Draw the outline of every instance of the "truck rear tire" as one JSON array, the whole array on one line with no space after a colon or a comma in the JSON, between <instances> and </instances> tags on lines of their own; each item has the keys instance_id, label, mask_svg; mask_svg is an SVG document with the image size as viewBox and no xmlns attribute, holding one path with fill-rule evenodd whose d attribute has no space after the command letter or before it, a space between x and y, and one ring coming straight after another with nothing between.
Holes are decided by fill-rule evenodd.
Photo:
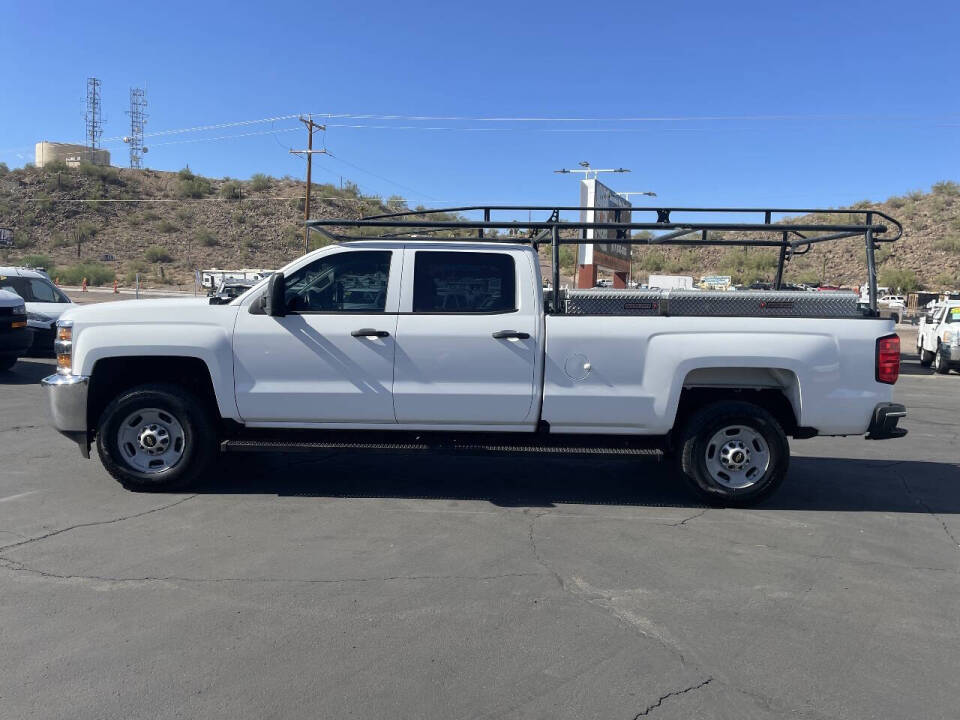
<instances>
[{"instance_id":1,"label":"truck rear tire","mask_svg":"<svg viewBox=\"0 0 960 720\"><path fill-rule=\"evenodd\" d=\"M700 497L709 504L719 506L745 507L758 502L776 490L785 478L789 464L789 443L781 426L771 414L762 408L747 402L730 401L709 405L692 415L681 430L678 446L678 462L680 471Z\"/></svg>"},{"instance_id":2,"label":"truck rear tire","mask_svg":"<svg viewBox=\"0 0 960 720\"><path fill-rule=\"evenodd\" d=\"M136 491L162 492L182 489L201 476L211 465L216 456L217 433L210 413L199 398L176 386L164 384L147 384L126 390L108 405L99 419L97 431L97 450L104 466L125 488Z\"/></svg>"}]
</instances>

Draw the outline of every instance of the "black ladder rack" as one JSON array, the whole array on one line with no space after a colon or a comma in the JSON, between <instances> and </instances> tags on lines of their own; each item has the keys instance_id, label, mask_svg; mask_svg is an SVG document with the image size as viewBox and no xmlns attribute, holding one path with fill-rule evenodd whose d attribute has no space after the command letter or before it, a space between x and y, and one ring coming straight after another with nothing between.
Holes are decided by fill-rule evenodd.
<instances>
[{"instance_id":1,"label":"black ladder rack","mask_svg":"<svg viewBox=\"0 0 960 720\"><path fill-rule=\"evenodd\" d=\"M807 253L814 244L854 237L863 237L866 250L870 311L878 315L875 251L881 243L896 242L902 235L902 224L882 211L867 209L745 208L615 207L480 205L430 209L415 209L358 219L322 218L307 220L307 227L336 242L348 242L383 239L431 239L431 233L454 230L455 236L433 238L440 242L492 242L540 244L550 242L552 250L552 287L559 288L559 249L562 244L604 243L659 245L740 247L771 247L780 249L775 287L780 290L785 265L793 256ZM823 224L804 224L773 220L774 216L805 214L836 215L840 219L858 221ZM586 222L582 220L562 221L560 213L573 212L585 213L599 210L614 212L615 222ZM716 222L716 215L762 215L762 222ZM586 240L586 230L610 231L615 238ZM509 237L484 237L485 230L508 231ZM632 237L634 231L652 231L660 234L645 238ZM458 215L455 220L430 220L429 215ZM459 213L482 213L482 220L459 217ZM650 222L632 222L637 214L650 216ZM561 237L570 230L579 231L579 237ZM629 216L631 221L618 222L620 212ZM711 237L711 233L724 233L723 237ZM361 234L346 232L358 228ZM526 214L529 219L514 219ZM546 217L532 218L545 213Z\"/></svg>"}]
</instances>

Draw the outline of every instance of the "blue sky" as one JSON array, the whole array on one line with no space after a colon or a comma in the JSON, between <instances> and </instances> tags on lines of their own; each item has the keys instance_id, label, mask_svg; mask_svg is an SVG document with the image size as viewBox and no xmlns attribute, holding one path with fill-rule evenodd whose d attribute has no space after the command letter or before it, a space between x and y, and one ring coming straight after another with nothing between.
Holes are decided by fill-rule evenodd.
<instances>
[{"instance_id":1,"label":"blue sky","mask_svg":"<svg viewBox=\"0 0 960 720\"><path fill-rule=\"evenodd\" d=\"M128 134L128 87L140 84L148 89L148 134L310 112L360 116L330 118L325 143L335 156L315 159L315 182L353 179L367 193L398 194L418 203L516 202L576 204L576 182L550 171L588 159L596 167L628 167L632 172L609 181L618 191L656 190L663 205L731 205L832 206L924 188L941 179L960 179L960 4L953 2L615 2L420 3L416 2L41 3L0 1L0 45L3 49L0 160L13 167L32 159L36 140L81 141L84 78L95 74L102 82L106 139ZM244 178L255 172L303 177L304 163L287 152L305 145L305 134L294 119L148 137L148 167ZM127 163L123 143L107 141L115 165ZM567 121L493 120L489 118L581 118ZM411 117L467 118L420 120Z\"/></svg>"}]
</instances>

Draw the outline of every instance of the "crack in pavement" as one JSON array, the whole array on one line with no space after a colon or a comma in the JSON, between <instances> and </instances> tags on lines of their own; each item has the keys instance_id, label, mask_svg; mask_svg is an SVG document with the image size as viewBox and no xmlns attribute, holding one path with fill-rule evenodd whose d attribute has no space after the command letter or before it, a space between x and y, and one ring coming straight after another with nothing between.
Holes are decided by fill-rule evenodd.
<instances>
[{"instance_id":1,"label":"crack in pavement","mask_svg":"<svg viewBox=\"0 0 960 720\"><path fill-rule=\"evenodd\" d=\"M673 691L659 697L658 700L636 715L633 720L647 716L662 705L664 701L670 698L686 694L702 688L713 682L714 677L709 677L698 684L677 691Z\"/></svg>"},{"instance_id":2,"label":"crack in pavement","mask_svg":"<svg viewBox=\"0 0 960 720\"><path fill-rule=\"evenodd\" d=\"M0 428L0 433L7 432L15 432L23 430L37 429L42 427L46 427L45 425L41 425L16 425L4 428Z\"/></svg>"},{"instance_id":3,"label":"crack in pavement","mask_svg":"<svg viewBox=\"0 0 960 720\"><path fill-rule=\"evenodd\" d=\"M536 541L535 524L543 516L553 514L545 510L532 517L528 527L528 542L536 562L553 576L562 590L579 603L598 609L606 616L611 617L624 624L641 637L652 640L677 657L682 667L688 667L688 662L685 655L675 642L666 638L655 626L653 622L629 610L617 607L615 597L594 588L579 578L573 576L570 583L543 558Z\"/></svg>"},{"instance_id":4,"label":"crack in pavement","mask_svg":"<svg viewBox=\"0 0 960 720\"><path fill-rule=\"evenodd\" d=\"M112 524L158 512L171 508L199 496L197 494L193 494L168 504L148 510L107 520L95 521L80 523L56 530L50 532L42 535L26 539L16 543L0 546L0 552L19 547L36 542L80 528Z\"/></svg>"},{"instance_id":5,"label":"crack in pavement","mask_svg":"<svg viewBox=\"0 0 960 720\"><path fill-rule=\"evenodd\" d=\"M274 584L336 584L403 581L462 580L482 581L521 577L547 577L547 573L509 573L475 576L445 575L420 575L376 577L318 578L255 578L162 576L122 577L54 573L33 568L21 562L0 556L0 566L14 572L23 572L55 580L74 580L95 582L122 583L164 582L175 583L251 583Z\"/></svg>"},{"instance_id":6,"label":"crack in pavement","mask_svg":"<svg viewBox=\"0 0 960 720\"><path fill-rule=\"evenodd\" d=\"M680 527L686 525L686 523L699 518L705 515L711 508L708 507L688 517L683 519L678 522L665 524L670 527Z\"/></svg>"},{"instance_id":7,"label":"crack in pavement","mask_svg":"<svg viewBox=\"0 0 960 720\"><path fill-rule=\"evenodd\" d=\"M938 522L946 535L952 543L955 549L960 549L960 542L956 536L951 531L943 518L937 513L933 509L930 505L914 492L907 481L905 476L901 473L897 472L906 493L915 503Z\"/></svg>"}]
</instances>

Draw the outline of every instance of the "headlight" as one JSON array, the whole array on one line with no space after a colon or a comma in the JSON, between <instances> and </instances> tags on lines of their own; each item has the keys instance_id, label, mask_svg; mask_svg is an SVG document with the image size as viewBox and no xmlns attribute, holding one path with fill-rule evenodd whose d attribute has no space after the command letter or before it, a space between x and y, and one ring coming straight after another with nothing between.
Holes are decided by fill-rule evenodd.
<instances>
[{"instance_id":1,"label":"headlight","mask_svg":"<svg viewBox=\"0 0 960 720\"><path fill-rule=\"evenodd\" d=\"M943 343L953 345L960 343L960 332L952 330L946 330L943 335Z\"/></svg>"},{"instance_id":2,"label":"headlight","mask_svg":"<svg viewBox=\"0 0 960 720\"><path fill-rule=\"evenodd\" d=\"M27 314L25 304L20 305L16 306L12 309L12 315L16 316L17 314L22 316Z\"/></svg>"},{"instance_id":3,"label":"headlight","mask_svg":"<svg viewBox=\"0 0 960 720\"><path fill-rule=\"evenodd\" d=\"M56 339L54 344L54 348L57 358L57 374L67 375L71 374L72 368L72 321L58 321L57 326Z\"/></svg>"}]
</instances>

